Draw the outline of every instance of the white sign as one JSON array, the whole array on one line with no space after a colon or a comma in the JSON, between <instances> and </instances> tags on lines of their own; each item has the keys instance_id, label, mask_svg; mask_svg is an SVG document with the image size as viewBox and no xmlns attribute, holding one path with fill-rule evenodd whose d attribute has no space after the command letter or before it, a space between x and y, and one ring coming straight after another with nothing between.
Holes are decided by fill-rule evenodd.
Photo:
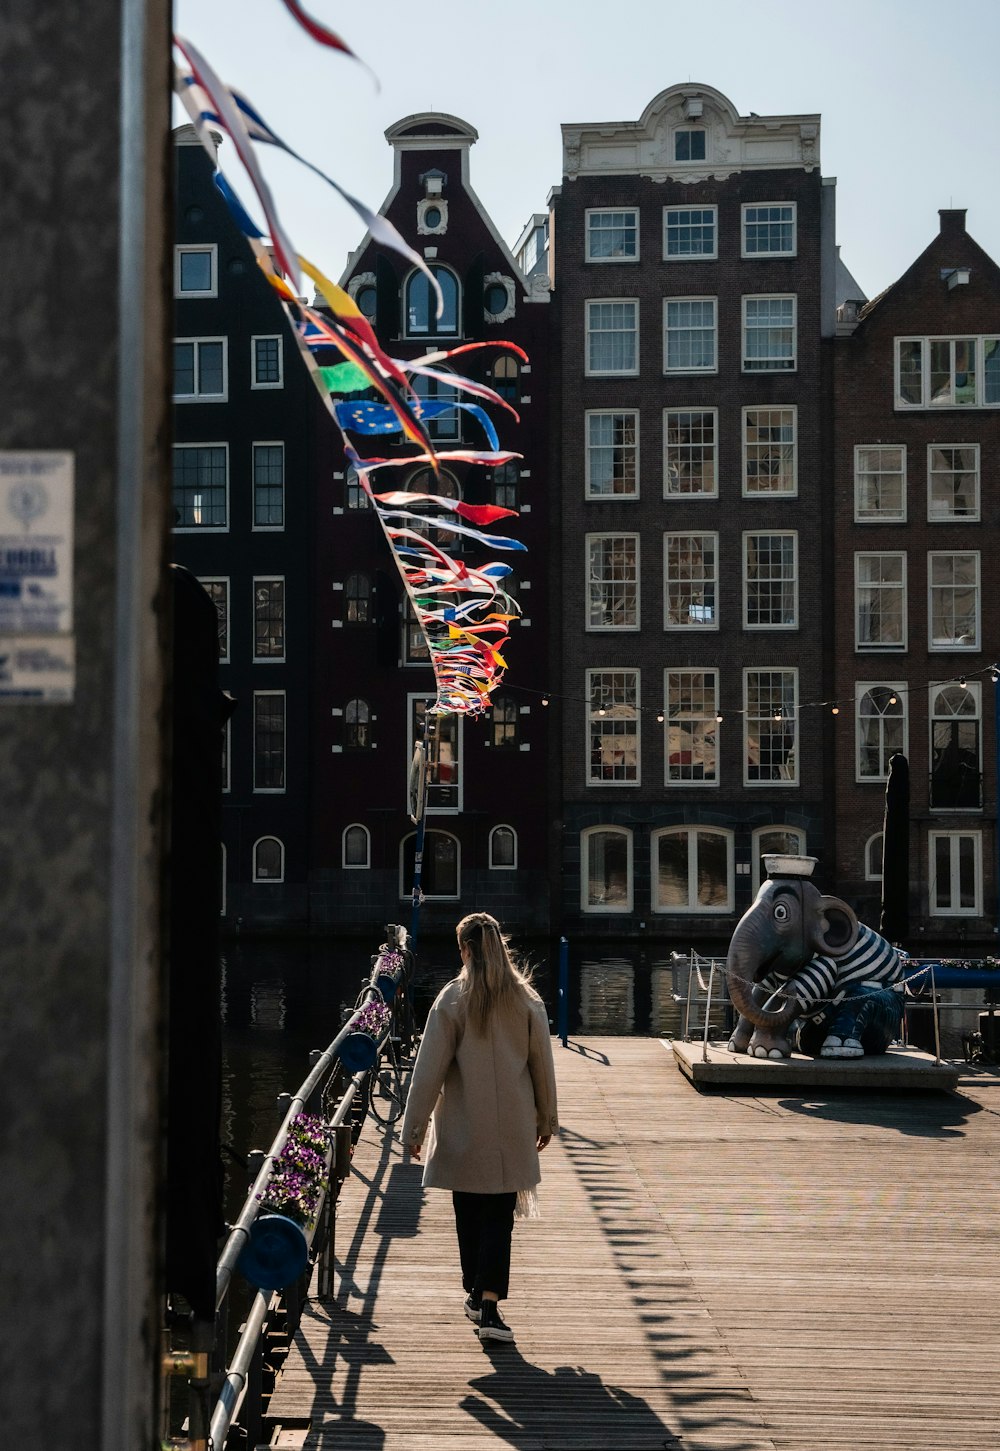
<instances>
[{"instance_id":1,"label":"white sign","mask_svg":"<svg viewBox=\"0 0 1000 1451\"><path fill-rule=\"evenodd\" d=\"M73 628L73 456L70 452L46 451L0 451L0 637L14 635L69 634Z\"/></svg>"},{"instance_id":2,"label":"white sign","mask_svg":"<svg viewBox=\"0 0 1000 1451\"><path fill-rule=\"evenodd\" d=\"M75 681L75 643L72 636L34 636L0 637L0 701L48 702L55 703L72 701Z\"/></svg>"}]
</instances>

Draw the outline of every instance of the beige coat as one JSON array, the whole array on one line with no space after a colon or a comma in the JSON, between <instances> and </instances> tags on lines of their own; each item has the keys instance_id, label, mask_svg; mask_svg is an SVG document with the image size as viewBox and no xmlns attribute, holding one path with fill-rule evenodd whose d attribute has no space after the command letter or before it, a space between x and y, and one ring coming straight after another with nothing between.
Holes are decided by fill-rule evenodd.
<instances>
[{"instance_id":1,"label":"beige coat","mask_svg":"<svg viewBox=\"0 0 1000 1451\"><path fill-rule=\"evenodd\" d=\"M537 1138L558 1132L555 1074L546 1007L532 990L523 1007L491 1022L484 1037L466 1026L464 1005L456 978L441 991L430 1011L412 1075L402 1130L403 1143L409 1147L424 1146L424 1186L478 1193L508 1193L533 1188L540 1180Z\"/></svg>"}]
</instances>

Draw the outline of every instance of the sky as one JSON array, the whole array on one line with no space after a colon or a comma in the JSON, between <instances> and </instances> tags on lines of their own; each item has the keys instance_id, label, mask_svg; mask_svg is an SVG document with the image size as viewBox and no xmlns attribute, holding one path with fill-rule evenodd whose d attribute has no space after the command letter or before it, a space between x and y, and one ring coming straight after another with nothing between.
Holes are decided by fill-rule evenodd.
<instances>
[{"instance_id":1,"label":"sky","mask_svg":"<svg viewBox=\"0 0 1000 1451\"><path fill-rule=\"evenodd\" d=\"M844 261L867 296L874 296L901 274L937 234L939 207L968 208L968 231L1000 262L1000 113L996 104L1000 0L850 0L821 4L814 0L631 0L536 0L533 5L495 7L482 0L374 0L350 6L342 0L302 0L307 10L341 35L371 71L309 39L279 0L176 0L175 30L195 43L225 82L245 92L282 138L376 210L392 184L392 153L383 136L387 127L408 114L432 109L458 115L480 133L471 153L471 185L510 245L561 178L561 123L636 120L653 97L676 82L701 82L724 93L740 114L821 114L820 170L837 179L837 235ZM352 211L315 176L276 152L264 151L263 163L284 227L299 252L336 279L365 230ZM253 197L230 148L224 147L219 161L247 204Z\"/></svg>"}]
</instances>

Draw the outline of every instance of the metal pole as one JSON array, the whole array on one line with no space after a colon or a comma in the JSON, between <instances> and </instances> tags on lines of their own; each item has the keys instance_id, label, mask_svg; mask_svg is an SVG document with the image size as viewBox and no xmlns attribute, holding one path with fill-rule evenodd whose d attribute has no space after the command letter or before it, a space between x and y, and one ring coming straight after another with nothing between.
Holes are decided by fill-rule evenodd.
<instances>
[{"instance_id":1,"label":"metal pole","mask_svg":"<svg viewBox=\"0 0 1000 1451\"><path fill-rule=\"evenodd\" d=\"M940 1034L938 1008L935 986L934 964L930 963L930 972L932 1003L936 1058L936 1065L940 1065L941 1061L940 1046Z\"/></svg>"},{"instance_id":2,"label":"metal pole","mask_svg":"<svg viewBox=\"0 0 1000 1451\"><path fill-rule=\"evenodd\" d=\"M713 957L710 961L710 970L707 994L703 1035L703 1046L702 1061L708 1063L708 1037L715 969L715 960Z\"/></svg>"},{"instance_id":3,"label":"metal pole","mask_svg":"<svg viewBox=\"0 0 1000 1451\"><path fill-rule=\"evenodd\" d=\"M410 949L415 958L417 945L421 896L421 885L425 830L427 789L428 756L426 738L419 743L418 749L420 760L418 768L420 775L418 788L413 886L410 937Z\"/></svg>"},{"instance_id":4,"label":"metal pole","mask_svg":"<svg viewBox=\"0 0 1000 1451\"><path fill-rule=\"evenodd\" d=\"M567 937L561 937L559 951L558 996L558 1012L557 1019L558 1035L564 1048L567 1047L568 1033L568 998L569 968L568 964L569 946Z\"/></svg>"},{"instance_id":5,"label":"metal pole","mask_svg":"<svg viewBox=\"0 0 1000 1451\"><path fill-rule=\"evenodd\" d=\"M996 795L996 808L994 842L994 860L996 887L997 892L995 910L998 931L1000 931L1000 671L995 671L993 676L994 690L994 698L995 778L994 787Z\"/></svg>"}]
</instances>

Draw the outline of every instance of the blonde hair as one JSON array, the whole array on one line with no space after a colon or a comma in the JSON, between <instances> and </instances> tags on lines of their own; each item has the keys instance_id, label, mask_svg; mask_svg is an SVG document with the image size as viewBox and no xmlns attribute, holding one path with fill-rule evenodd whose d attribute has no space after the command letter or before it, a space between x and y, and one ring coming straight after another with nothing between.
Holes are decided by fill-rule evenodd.
<instances>
[{"instance_id":1,"label":"blonde hair","mask_svg":"<svg viewBox=\"0 0 1000 1451\"><path fill-rule=\"evenodd\" d=\"M467 1005L468 1020L476 1032L484 1035L492 1015L508 1013L516 1005L537 995L531 985L530 972L518 966L510 953L509 940L503 933L497 920L487 913L471 913L459 922L456 931L459 948L468 950L468 957L464 958L459 980Z\"/></svg>"}]
</instances>

